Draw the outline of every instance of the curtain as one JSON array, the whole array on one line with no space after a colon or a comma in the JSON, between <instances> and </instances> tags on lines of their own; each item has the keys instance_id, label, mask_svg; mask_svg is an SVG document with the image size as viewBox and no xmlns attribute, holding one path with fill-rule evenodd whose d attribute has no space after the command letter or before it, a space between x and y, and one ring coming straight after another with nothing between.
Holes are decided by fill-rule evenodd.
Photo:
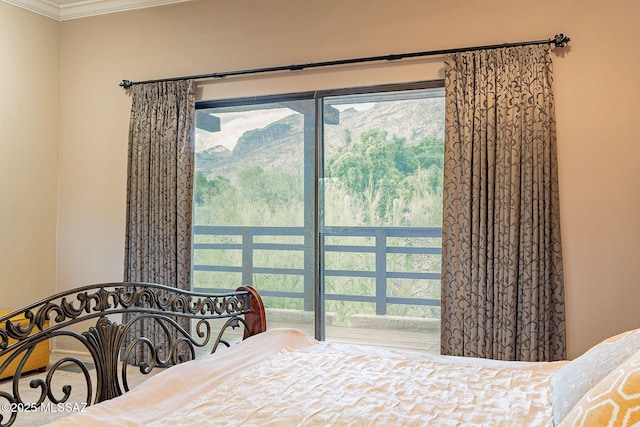
<instances>
[{"instance_id":1,"label":"curtain","mask_svg":"<svg viewBox=\"0 0 640 427\"><path fill-rule=\"evenodd\" d=\"M445 57L446 110L442 274L442 311L441 354L525 361L549 361L565 359L565 327L563 274L560 231L554 100L552 90L552 67L549 45L494 49L453 54Z\"/></svg>"},{"instance_id":2,"label":"curtain","mask_svg":"<svg viewBox=\"0 0 640 427\"><path fill-rule=\"evenodd\" d=\"M193 80L153 83L137 85L132 87L132 103L129 136L127 204L124 281L152 282L190 291L192 203L192 183L195 101ZM146 322L137 332L161 342L166 338L163 331L151 322ZM136 351L134 363L142 362L146 349L142 352ZM188 323L181 319L182 327L188 327ZM130 318L125 315L124 322Z\"/></svg>"}]
</instances>

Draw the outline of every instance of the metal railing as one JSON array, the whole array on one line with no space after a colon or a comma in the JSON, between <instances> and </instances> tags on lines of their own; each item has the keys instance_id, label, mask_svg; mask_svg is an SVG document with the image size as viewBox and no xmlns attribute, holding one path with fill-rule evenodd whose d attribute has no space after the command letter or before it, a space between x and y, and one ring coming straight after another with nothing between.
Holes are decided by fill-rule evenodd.
<instances>
[{"instance_id":1,"label":"metal railing","mask_svg":"<svg viewBox=\"0 0 640 427\"><path fill-rule=\"evenodd\" d=\"M322 269L322 274L326 277L342 277L373 278L375 282L375 295L334 294L325 292L325 300L335 300L376 303L376 314L383 315L387 313L387 304L434 306L440 306L440 299L397 297L389 296L387 290L387 279L431 280L440 280L440 271L422 271L418 272L388 271L387 254L421 255L442 255L441 245L428 246L415 244L419 238L442 239L442 228L428 227L325 227L321 234L321 247L327 253L375 253L375 265L373 270ZM256 241L256 237L297 237L301 240L305 239L304 227L223 226L193 226L194 242L194 261L196 258L195 253L202 250L241 251L241 265L215 265L194 263L193 272L224 272L242 274L242 285L253 285L255 274L299 275L305 278L304 291L300 292L258 289L263 296L285 298L303 298L305 311L313 308L313 272L307 272L302 268L254 267L254 251L299 251L306 254L313 249L313 244L266 242ZM328 244L332 237L345 238L371 238L375 244ZM202 242L202 236L230 237L237 236L233 242ZM389 245L389 238L399 238L412 239L414 245ZM227 288L200 287L195 282L194 291L223 291Z\"/></svg>"}]
</instances>

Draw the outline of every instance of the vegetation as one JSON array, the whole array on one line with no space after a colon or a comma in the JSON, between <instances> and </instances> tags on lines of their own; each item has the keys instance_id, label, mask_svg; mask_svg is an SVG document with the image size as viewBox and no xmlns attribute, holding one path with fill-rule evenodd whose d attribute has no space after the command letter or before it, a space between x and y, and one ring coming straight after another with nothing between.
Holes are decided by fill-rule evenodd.
<instances>
[{"instance_id":1,"label":"vegetation","mask_svg":"<svg viewBox=\"0 0 640 427\"><path fill-rule=\"evenodd\" d=\"M356 142L348 134L343 145L325 160L324 200L324 220L326 225L363 226L441 227L442 218L442 177L443 141L426 138L414 143L375 129L363 133ZM220 176L210 179L200 172L196 172L194 194L196 225L303 226L303 175L301 170L265 169L258 166L248 166L232 180ZM388 296L440 299L439 281L396 279L387 279ZM325 268L330 270L375 271L375 254L370 252L326 252ZM387 271L440 271L440 255L421 255L387 254ZM367 277L326 277L326 293L358 295L375 295L375 279ZM282 251L254 250L253 266L303 269L303 252L299 250ZM258 289L303 292L303 276L254 274L254 284ZM241 250L196 250L193 264L238 266L242 265ZM375 314L374 303L327 301L327 311L336 311L343 322L351 312ZM230 283L238 283L238 273L199 272L194 278L196 287L219 286L221 280ZM439 316L439 307L389 306L388 314L432 317ZM326 245L353 245L375 247L374 237L327 237ZM388 246L407 246L440 247L439 239L408 238L388 242ZM272 307L302 309L302 299L265 297L266 305ZM303 236L274 237L254 237L261 242L303 245ZM241 236L197 237L196 242L241 244Z\"/></svg>"},{"instance_id":2,"label":"vegetation","mask_svg":"<svg viewBox=\"0 0 640 427\"><path fill-rule=\"evenodd\" d=\"M355 210L360 214L359 225L441 226L441 201L443 148L443 142L432 139L424 139L414 145L408 144L404 138L389 137L385 131L372 130L362 134L360 143L348 143L326 162L326 176L335 179L331 181L336 183L331 190L350 198L355 204ZM421 205L427 200L433 207L417 206L416 201ZM426 211L431 215L429 219L424 218Z\"/></svg>"}]
</instances>

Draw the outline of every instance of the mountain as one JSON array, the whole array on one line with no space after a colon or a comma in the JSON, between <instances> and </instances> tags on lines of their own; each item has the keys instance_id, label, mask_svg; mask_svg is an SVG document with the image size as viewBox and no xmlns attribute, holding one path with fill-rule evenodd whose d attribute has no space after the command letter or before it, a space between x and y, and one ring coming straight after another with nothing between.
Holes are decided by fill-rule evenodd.
<instances>
[{"instance_id":1,"label":"mountain","mask_svg":"<svg viewBox=\"0 0 640 427\"><path fill-rule=\"evenodd\" d=\"M232 156L232 151L223 146L220 145L195 153L195 160L196 170L201 171L208 177L212 171L220 171L225 165L229 164L229 160ZM215 175L224 175L224 173L217 172Z\"/></svg>"},{"instance_id":2,"label":"mountain","mask_svg":"<svg viewBox=\"0 0 640 427\"><path fill-rule=\"evenodd\" d=\"M221 175L232 179L240 169L256 164L266 170L274 168L299 171L302 167L304 131L303 114L294 113L263 127L248 131L241 135L232 151L220 145L195 153L196 170L203 172L209 179ZM349 140L356 142L360 140L360 134L373 129L387 130L388 135L407 139L407 143L418 143L423 137L444 138L444 100L438 97L418 100L385 102L373 104L370 108L363 110L348 108L340 112L338 125L325 125L324 130L326 156L330 156ZM198 130L197 138L204 131Z\"/></svg>"}]
</instances>

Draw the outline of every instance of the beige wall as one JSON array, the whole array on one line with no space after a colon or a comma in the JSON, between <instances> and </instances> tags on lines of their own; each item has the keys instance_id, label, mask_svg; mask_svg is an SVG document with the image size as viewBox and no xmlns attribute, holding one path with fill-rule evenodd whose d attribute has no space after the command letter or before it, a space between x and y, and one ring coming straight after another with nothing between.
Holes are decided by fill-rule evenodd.
<instances>
[{"instance_id":1,"label":"beige wall","mask_svg":"<svg viewBox=\"0 0 640 427\"><path fill-rule=\"evenodd\" d=\"M636 20L640 15L640 2L634 0L603 1L591 0L516 2L506 0L426 2L422 1L327 0L320 2L288 0L202 0L187 3L63 22L60 26L60 119L59 123L57 287L61 290L91 282L117 280L122 278L126 181L126 145L130 97L116 86L122 78L135 80L352 57L546 38L562 31L574 38L569 48L554 57L567 304L569 356L574 357L604 337L626 329L640 327L640 281L634 266L640 253L640 146L635 126L640 96L640 60ZM432 59L367 66L351 66L338 71L321 70L205 82L200 85L201 98L221 98L433 78L441 75L441 61ZM47 153L46 163L54 163L55 153ZM11 216L24 215L24 206ZM11 192L15 198L25 197L22 193Z\"/></svg>"},{"instance_id":2,"label":"beige wall","mask_svg":"<svg viewBox=\"0 0 640 427\"><path fill-rule=\"evenodd\" d=\"M58 116L58 80L59 24L52 20L5 3L0 3L0 87L0 309L16 308L55 292L56 272L55 268Z\"/></svg>"}]
</instances>

